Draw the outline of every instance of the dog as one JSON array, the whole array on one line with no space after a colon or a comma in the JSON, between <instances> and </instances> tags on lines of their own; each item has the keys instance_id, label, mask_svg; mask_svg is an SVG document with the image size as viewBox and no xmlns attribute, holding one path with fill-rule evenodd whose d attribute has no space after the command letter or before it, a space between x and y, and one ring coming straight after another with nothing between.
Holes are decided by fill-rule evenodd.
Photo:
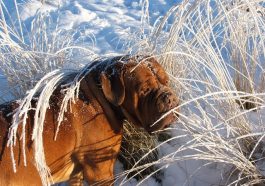
<instances>
[{"instance_id":1,"label":"dog","mask_svg":"<svg viewBox=\"0 0 265 186\"><path fill-rule=\"evenodd\" d=\"M89 184L110 185L114 184L114 175L113 170L116 158L119 152L122 138L122 127L125 119L137 126L142 127L149 133L162 129L166 127L177 119L178 115L170 111L178 106L179 102L178 98L168 84L169 80L168 76L155 58L147 56L139 56L135 57L125 56L119 56L110 59L100 60L94 62L87 68L88 72L80 81L80 89L78 98L75 102L71 104L71 109L65 113L65 118L60 128L56 141L54 140L57 124L58 110L63 97L60 88L54 91L52 96L49 101L50 106L46 113L45 117L43 133L43 143L46 161L51 173L50 179L55 183L66 181L71 185L82 185L84 180ZM29 111L27 120L26 131L26 156L28 165L24 166L22 162L22 155L21 150L22 142L18 140L16 145L14 148L14 156L17 166L17 173L13 171L9 147L7 147L8 133L12 119L11 113L19 106L15 103L11 103L1 106L0 119L0 186L15 185L26 186L35 185L42 185L40 176L35 166L33 150L33 142L31 139L32 131L34 124L34 110ZM21 134L21 126L16 134L19 140Z\"/></svg>"}]
</instances>

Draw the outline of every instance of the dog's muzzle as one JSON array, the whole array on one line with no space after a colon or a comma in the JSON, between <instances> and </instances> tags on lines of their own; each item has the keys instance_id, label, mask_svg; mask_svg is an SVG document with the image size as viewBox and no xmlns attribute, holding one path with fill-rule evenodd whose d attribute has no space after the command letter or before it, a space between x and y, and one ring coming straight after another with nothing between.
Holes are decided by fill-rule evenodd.
<instances>
[{"instance_id":1,"label":"dog's muzzle","mask_svg":"<svg viewBox=\"0 0 265 186\"><path fill-rule=\"evenodd\" d=\"M146 101L140 101L141 113L145 115L145 116L141 118L146 118L144 122L145 124L144 128L150 133L164 128L171 124L173 122L177 120L178 116L177 111L177 107L179 104L179 100L175 94L167 87L162 87L152 92L144 98L142 99Z\"/></svg>"},{"instance_id":2,"label":"dog's muzzle","mask_svg":"<svg viewBox=\"0 0 265 186\"><path fill-rule=\"evenodd\" d=\"M178 106L178 98L171 92L166 91L164 92L158 91L161 93L157 96L156 103L157 110L159 113L163 113L167 112L172 109Z\"/></svg>"}]
</instances>

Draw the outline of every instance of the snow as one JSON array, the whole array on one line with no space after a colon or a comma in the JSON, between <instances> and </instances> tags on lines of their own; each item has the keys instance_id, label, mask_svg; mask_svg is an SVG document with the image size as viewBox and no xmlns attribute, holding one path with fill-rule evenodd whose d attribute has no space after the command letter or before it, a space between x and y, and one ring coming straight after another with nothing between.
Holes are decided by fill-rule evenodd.
<instances>
[{"instance_id":1,"label":"snow","mask_svg":"<svg viewBox=\"0 0 265 186\"><path fill-rule=\"evenodd\" d=\"M56 29L61 29L69 33L74 33L76 44L80 44L94 52L98 56L103 56L124 53L124 48L133 36L139 29L142 24L141 19L142 12L141 1L133 0L67 0L47 1L46 5L36 0L22 0L18 1L21 20L26 28L30 30L33 18L40 12L44 13L53 20L48 26L50 30ZM157 182L152 176L142 183L134 179L130 180L123 185L132 186L139 184L146 186L154 186L158 185L169 186L180 186L184 185L191 186L201 186L220 185L223 180L223 176L227 176L227 170L229 167L222 163L213 163L209 164L207 161L199 160L186 160L176 161L174 158L174 152L181 147L181 144L188 142L188 138L178 138L162 145L160 149L162 156L172 155L172 161L167 160L169 164L164 164L162 183ZM149 6L150 26L154 24L157 19L165 14L173 5L180 1L154 0L149 0ZM263 118L256 119L256 113L251 112L247 115L255 124L265 120L265 110L261 110ZM11 17L15 18L16 14L14 10L14 3L9 0L3 0L6 7L12 12ZM198 125L202 124L202 122L196 113L188 118ZM123 169L121 163L117 161L115 169L116 174L122 173ZM6 86L6 78L0 78L1 86ZM171 132L174 133L181 133L181 129ZM260 125L253 130L261 131L258 127L264 127ZM192 154L192 150L179 153L188 153ZM175 123L175 128L178 128L179 123ZM117 185L122 181L120 180L115 184Z\"/></svg>"}]
</instances>

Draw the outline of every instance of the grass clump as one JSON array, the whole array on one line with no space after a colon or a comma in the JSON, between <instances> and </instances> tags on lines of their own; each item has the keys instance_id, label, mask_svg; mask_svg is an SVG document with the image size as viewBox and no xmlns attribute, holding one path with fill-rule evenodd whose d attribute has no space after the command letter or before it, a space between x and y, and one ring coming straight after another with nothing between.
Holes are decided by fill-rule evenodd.
<instances>
[{"instance_id":1,"label":"grass clump","mask_svg":"<svg viewBox=\"0 0 265 186\"><path fill-rule=\"evenodd\" d=\"M138 180L140 180L151 174L157 170L156 165L152 165L147 167L143 167L142 169L138 169L134 171L129 171L134 168L141 167L141 166L155 162L159 159L159 152L155 148L158 144L156 135L151 135L147 133L144 129L137 127L132 124L125 122L123 127L124 133L121 146L121 150L118 158L121 162L125 170L129 170L128 178L135 178ZM154 175L159 180L159 172Z\"/></svg>"},{"instance_id":2,"label":"grass clump","mask_svg":"<svg viewBox=\"0 0 265 186\"><path fill-rule=\"evenodd\" d=\"M83 47L81 43L77 43L76 37L77 31L60 29L58 26L59 18L52 17L49 13L41 11L41 7L37 12L30 24L30 27L26 27L24 21L22 21L19 12L19 7L16 0L9 3L14 3L14 7L16 14L11 16L11 12L7 8L4 2L0 2L0 13L1 11L0 20L0 65L2 73L5 76L8 83L8 87L10 91L2 93L1 102L9 101L3 98L6 94L11 94L12 99L18 99L23 97L28 90L32 89L37 82L46 74L56 69L69 68L78 69L83 65L75 61L82 61L82 57L88 61L95 57L94 53Z\"/></svg>"}]
</instances>

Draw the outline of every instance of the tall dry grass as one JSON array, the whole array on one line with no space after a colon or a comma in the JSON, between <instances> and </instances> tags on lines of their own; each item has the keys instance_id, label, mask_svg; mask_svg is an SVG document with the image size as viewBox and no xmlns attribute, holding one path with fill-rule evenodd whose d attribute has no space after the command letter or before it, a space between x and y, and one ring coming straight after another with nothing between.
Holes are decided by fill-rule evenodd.
<instances>
[{"instance_id":1,"label":"tall dry grass","mask_svg":"<svg viewBox=\"0 0 265 186\"><path fill-rule=\"evenodd\" d=\"M56 69L71 68L77 69L84 65L76 62L85 60L89 61L97 56L90 50L82 46L82 43L78 43L74 38L78 31L70 30L65 30L58 27L59 18L53 17L48 13L40 9L36 14L30 24L30 27L25 25L25 22L22 21L19 12L19 8L16 0L13 1L15 11L7 9L5 4L2 0L0 3L0 59L0 65L2 73L7 79L9 91L3 91L1 94L2 99L7 94L11 94L13 99L18 99L23 97L28 90L32 89L39 80L46 74ZM2 102L8 101L4 99L0 100ZM76 58L78 55L79 59Z\"/></svg>"},{"instance_id":2,"label":"tall dry grass","mask_svg":"<svg viewBox=\"0 0 265 186\"><path fill-rule=\"evenodd\" d=\"M154 26L150 26L150 16L148 8L151 1L145 0L142 5L142 26L136 34L131 34L125 52L132 54L150 54L159 59L171 78L171 84L182 101L180 107L180 117L177 124L166 130L172 136L154 147L149 147L149 151L144 155L143 159L153 152L163 148L166 144L170 144L174 150L160 156L158 160L139 166L140 158L130 170L123 172L116 176L123 179L120 184L125 184L131 179L125 179L126 175L130 174L134 171L140 172L153 165L157 166L160 171L177 162L188 162L192 160L203 160L205 166L217 163L225 165L226 174L219 184L228 185L251 185L265 182L261 165L263 161L264 133L264 96L264 55L265 49L264 34L264 2L259 0L232 1L220 0L214 1L210 0L196 1L185 0L171 8L163 17L156 21ZM23 35L23 26L20 21L16 23L6 22L5 7L1 2L0 40L1 44L1 67L11 87L14 97L23 97L26 91L32 87L43 74L39 75L44 68L47 72L56 67L62 67L66 61L72 62L72 53L68 51L73 48L73 35L69 34L62 38L61 30L55 30L52 41L47 31L47 20L43 14L38 15L32 28L27 37ZM153 171L138 184L140 184L157 171ZM187 183L194 176L190 174L187 178Z\"/></svg>"}]
</instances>

